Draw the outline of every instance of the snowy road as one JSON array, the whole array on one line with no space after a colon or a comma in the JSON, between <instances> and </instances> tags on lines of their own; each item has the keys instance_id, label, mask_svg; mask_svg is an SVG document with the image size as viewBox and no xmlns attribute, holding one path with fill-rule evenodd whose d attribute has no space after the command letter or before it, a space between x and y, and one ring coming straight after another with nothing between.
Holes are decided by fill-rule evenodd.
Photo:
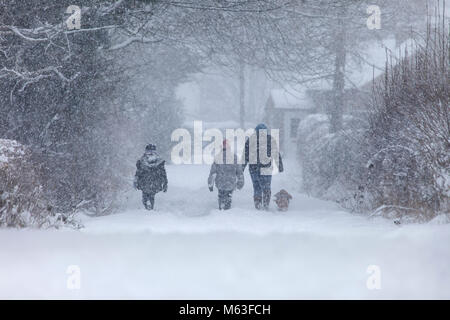
<instances>
[{"instance_id":1,"label":"snowy road","mask_svg":"<svg viewBox=\"0 0 450 320\"><path fill-rule=\"evenodd\" d=\"M274 177L274 190L285 188L294 195L289 213L258 212L253 209L251 183L247 172L245 189L234 194L233 210L221 212L216 209L216 192L210 194L206 185L208 166L168 166L169 193L157 195L156 212L149 213L141 209L139 193L132 191L124 212L110 216L95 218L83 217L85 228L80 231L34 231L0 230L0 298L194 298L213 299L244 298L291 299L314 298L414 298L450 298L450 225L433 224L398 226L384 219L369 219L363 216L350 214L338 208L335 204L314 199L295 192L298 178L289 171L293 166L287 166L287 172ZM377 265L380 269L381 290L369 290L366 285L368 265ZM71 265L78 265L80 273L80 289L67 289L67 268Z\"/></svg>"}]
</instances>

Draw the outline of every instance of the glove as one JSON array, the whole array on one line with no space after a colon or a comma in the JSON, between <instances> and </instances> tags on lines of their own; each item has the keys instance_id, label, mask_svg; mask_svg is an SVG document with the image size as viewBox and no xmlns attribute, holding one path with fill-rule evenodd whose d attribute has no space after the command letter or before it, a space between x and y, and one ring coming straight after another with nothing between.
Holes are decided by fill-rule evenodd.
<instances>
[{"instance_id":1,"label":"glove","mask_svg":"<svg viewBox=\"0 0 450 320\"><path fill-rule=\"evenodd\" d=\"M278 166L278 170L280 173L284 172L284 167L283 163L281 159L281 158L280 156Z\"/></svg>"},{"instance_id":2,"label":"glove","mask_svg":"<svg viewBox=\"0 0 450 320\"><path fill-rule=\"evenodd\" d=\"M167 184L163 186L163 192L166 193L168 189L168 185Z\"/></svg>"},{"instance_id":3,"label":"glove","mask_svg":"<svg viewBox=\"0 0 450 320\"><path fill-rule=\"evenodd\" d=\"M213 186L209 186L210 193L211 192L213 192Z\"/></svg>"}]
</instances>

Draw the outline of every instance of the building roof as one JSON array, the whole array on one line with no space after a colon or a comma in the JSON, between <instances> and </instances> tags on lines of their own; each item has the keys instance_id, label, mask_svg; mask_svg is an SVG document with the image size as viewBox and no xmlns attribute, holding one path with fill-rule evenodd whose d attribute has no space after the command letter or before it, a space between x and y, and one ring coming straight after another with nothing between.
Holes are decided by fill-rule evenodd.
<instances>
[{"instance_id":1,"label":"building roof","mask_svg":"<svg viewBox=\"0 0 450 320\"><path fill-rule=\"evenodd\" d=\"M271 90L269 99L271 99L272 103L272 107L276 109L292 109L305 110L313 108L313 104L312 101L305 91L290 91L283 89L275 89Z\"/></svg>"}]
</instances>

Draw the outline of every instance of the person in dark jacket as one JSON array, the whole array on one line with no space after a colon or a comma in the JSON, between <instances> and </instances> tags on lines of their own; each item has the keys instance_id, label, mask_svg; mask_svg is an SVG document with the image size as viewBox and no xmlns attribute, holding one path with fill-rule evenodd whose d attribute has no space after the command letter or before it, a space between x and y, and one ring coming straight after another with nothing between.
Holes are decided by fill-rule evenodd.
<instances>
[{"instance_id":1,"label":"person in dark jacket","mask_svg":"<svg viewBox=\"0 0 450 320\"><path fill-rule=\"evenodd\" d=\"M137 189L142 191L142 199L144 206L147 210L151 210L154 208L155 194L161 191L167 192L168 184L166 171L164 166L165 162L156 151L156 145L150 144L146 146L144 155L137 161L136 166L137 168L134 181L134 187Z\"/></svg>"},{"instance_id":2,"label":"person in dark jacket","mask_svg":"<svg viewBox=\"0 0 450 320\"><path fill-rule=\"evenodd\" d=\"M243 171L249 163L249 170L253 185L254 193L254 205L257 210L263 209L267 210L269 206L271 197L271 186L273 166L272 165L274 161L278 167L279 173L284 171L282 159L275 139L268 133L268 127L264 124L259 124L255 129L255 133L246 140L243 157Z\"/></svg>"},{"instance_id":3,"label":"person in dark jacket","mask_svg":"<svg viewBox=\"0 0 450 320\"><path fill-rule=\"evenodd\" d=\"M222 150L216 157L214 162L211 167L210 173L208 179L209 189L212 193L214 184L215 184L218 190L218 197L219 209L227 210L231 208L232 198L232 193L236 188L239 190L243 188L244 184L244 177L242 167L239 163L236 155L232 153L227 141L228 140L224 140Z\"/></svg>"}]
</instances>

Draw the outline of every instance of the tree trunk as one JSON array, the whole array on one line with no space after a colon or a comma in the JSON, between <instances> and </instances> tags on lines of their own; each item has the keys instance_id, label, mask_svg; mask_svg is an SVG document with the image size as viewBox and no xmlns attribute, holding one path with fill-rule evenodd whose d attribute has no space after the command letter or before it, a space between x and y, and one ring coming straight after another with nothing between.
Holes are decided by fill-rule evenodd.
<instances>
[{"instance_id":1,"label":"tree trunk","mask_svg":"<svg viewBox=\"0 0 450 320\"><path fill-rule=\"evenodd\" d=\"M240 126L243 130L245 127L245 64L242 62L240 62L239 69L239 87L240 101L239 99L240 105L239 118L240 122Z\"/></svg>"},{"instance_id":2,"label":"tree trunk","mask_svg":"<svg viewBox=\"0 0 450 320\"><path fill-rule=\"evenodd\" d=\"M335 133L341 130L343 126L344 97L345 83L345 75L346 53L345 41L346 35L345 27L343 19L338 19L338 25L336 37L335 53L335 69L333 83L333 100L331 114L331 120L330 133Z\"/></svg>"}]
</instances>

